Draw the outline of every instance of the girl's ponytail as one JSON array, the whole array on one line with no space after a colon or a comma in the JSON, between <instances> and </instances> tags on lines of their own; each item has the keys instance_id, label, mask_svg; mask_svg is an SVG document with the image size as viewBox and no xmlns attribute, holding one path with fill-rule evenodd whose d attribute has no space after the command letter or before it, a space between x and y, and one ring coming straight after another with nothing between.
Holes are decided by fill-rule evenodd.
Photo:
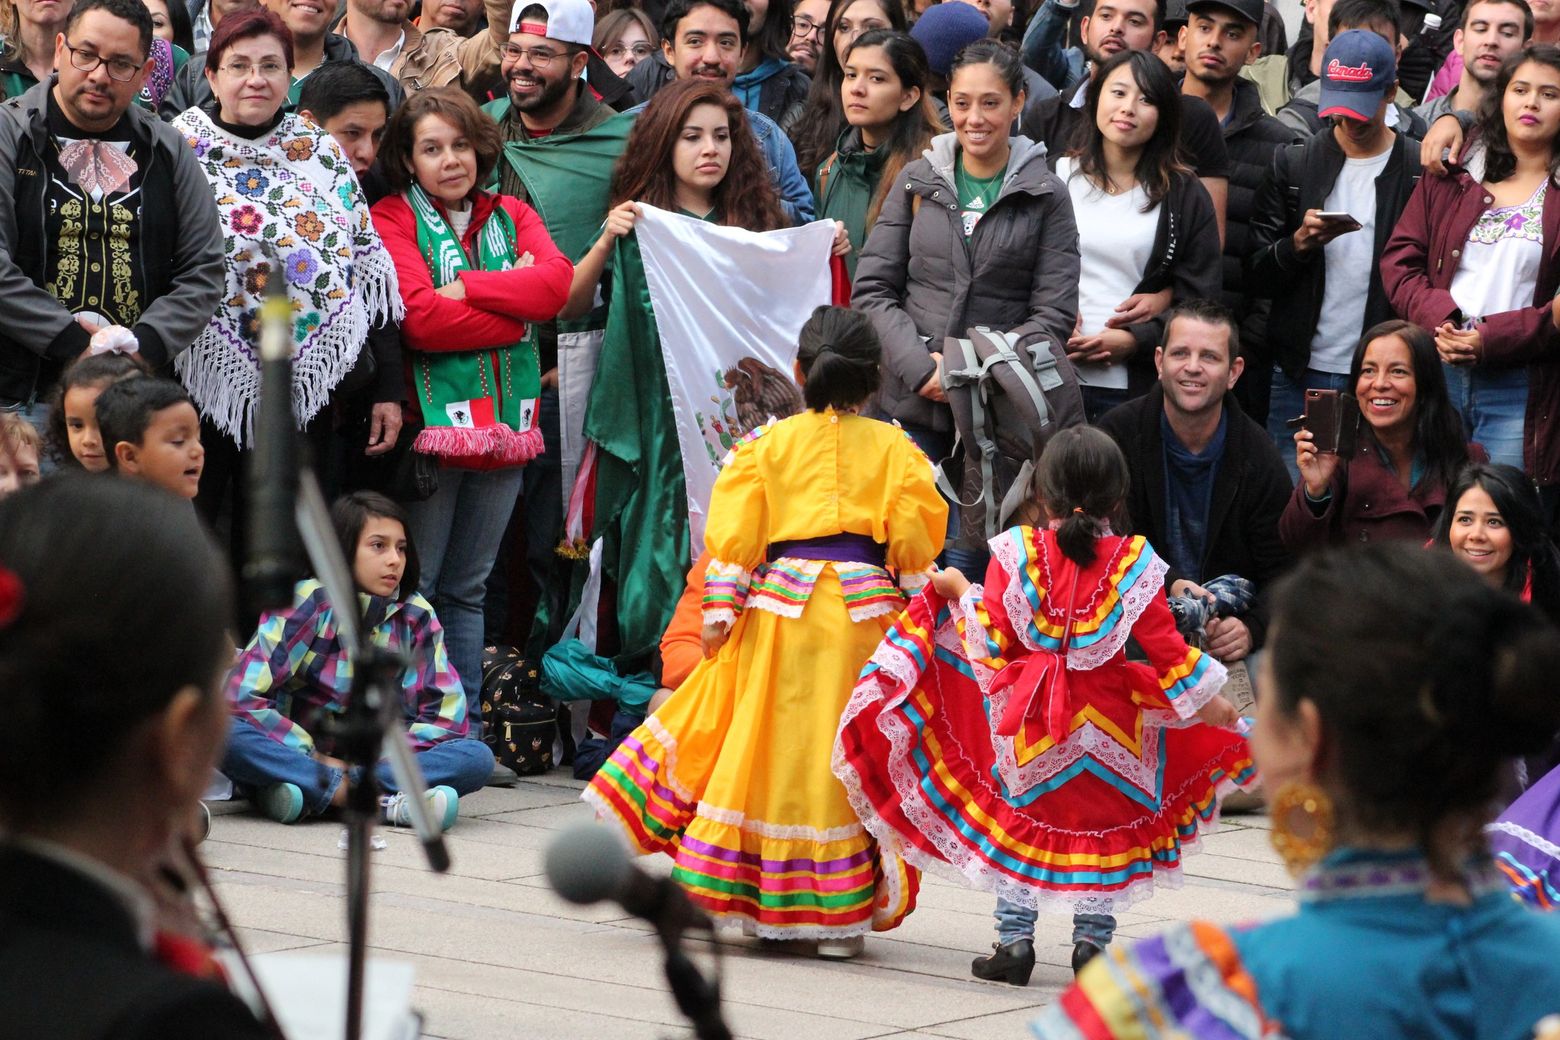
<instances>
[{"instance_id":1,"label":"girl's ponytail","mask_svg":"<svg viewBox=\"0 0 1560 1040\"><path fill-rule=\"evenodd\" d=\"M1058 544L1065 557L1084 567L1095 560L1095 540L1109 529L1113 521L1120 524L1129 483L1127 463L1115 441L1095 427L1079 426L1058 431L1051 439L1042 454L1036 483L1047 511L1056 527Z\"/></svg>"}]
</instances>

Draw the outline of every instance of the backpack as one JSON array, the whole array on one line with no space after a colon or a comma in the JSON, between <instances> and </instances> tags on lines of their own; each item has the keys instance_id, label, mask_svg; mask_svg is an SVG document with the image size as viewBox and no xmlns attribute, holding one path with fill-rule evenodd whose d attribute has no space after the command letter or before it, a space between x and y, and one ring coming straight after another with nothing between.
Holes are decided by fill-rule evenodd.
<instances>
[{"instance_id":1,"label":"backpack","mask_svg":"<svg viewBox=\"0 0 1560 1040\"><path fill-rule=\"evenodd\" d=\"M1024 337L979 326L968 330L967 338L947 337L943 347L943 387L954 418L958 445L963 445L963 480L957 488L947 475L947 459L936 467L939 490L960 506L960 543L984 545L1007 525L1009 517L1027 499L1034 461L1055 431L1084 423L1084 407L1077 376L1061 347L1039 332Z\"/></svg>"},{"instance_id":2,"label":"backpack","mask_svg":"<svg viewBox=\"0 0 1560 1040\"><path fill-rule=\"evenodd\" d=\"M483 652L481 696L483 740L491 749L498 763L521 776L541 774L552 770L554 743L558 731L556 706L539 692L538 670L529 664L514 647L487 646Z\"/></svg>"}]
</instances>

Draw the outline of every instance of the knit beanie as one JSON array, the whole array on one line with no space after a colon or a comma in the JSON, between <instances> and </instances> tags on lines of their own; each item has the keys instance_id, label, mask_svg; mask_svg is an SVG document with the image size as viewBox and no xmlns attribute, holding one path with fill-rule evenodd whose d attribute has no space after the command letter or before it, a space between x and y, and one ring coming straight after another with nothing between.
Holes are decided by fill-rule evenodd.
<instances>
[{"instance_id":1,"label":"knit beanie","mask_svg":"<svg viewBox=\"0 0 1560 1040\"><path fill-rule=\"evenodd\" d=\"M929 8L918 18L910 34L923 48L931 71L944 77L949 75L954 59L960 50L969 44L985 37L990 29L989 18L977 8L960 0L947 0Z\"/></svg>"}]
</instances>

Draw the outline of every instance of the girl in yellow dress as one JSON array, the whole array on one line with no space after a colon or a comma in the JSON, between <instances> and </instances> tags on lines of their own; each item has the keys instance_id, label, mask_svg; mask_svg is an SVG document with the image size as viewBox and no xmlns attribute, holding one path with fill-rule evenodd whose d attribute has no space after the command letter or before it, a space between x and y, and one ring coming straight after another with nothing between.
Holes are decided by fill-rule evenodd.
<instances>
[{"instance_id":1,"label":"girl in yellow dress","mask_svg":"<svg viewBox=\"0 0 1560 1040\"><path fill-rule=\"evenodd\" d=\"M858 675L940 549L948 509L935 489L930 462L900 429L856 414L878 389L880 345L868 319L843 308L819 307L801 330L797 371L808 410L754 431L728 455L712 495L705 541L711 556L704 599L704 659L673 697L625 740L583 793L602 817L616 820L641 853L666 852L675 858L673 876L706 911L739 920L761 939L817 939L820 957L849 957L861 952L866 931L893 928L913 908L918 878L901 860L880 851L855 814L829 765L838 722Z\"/></svg>"}]
</instances>

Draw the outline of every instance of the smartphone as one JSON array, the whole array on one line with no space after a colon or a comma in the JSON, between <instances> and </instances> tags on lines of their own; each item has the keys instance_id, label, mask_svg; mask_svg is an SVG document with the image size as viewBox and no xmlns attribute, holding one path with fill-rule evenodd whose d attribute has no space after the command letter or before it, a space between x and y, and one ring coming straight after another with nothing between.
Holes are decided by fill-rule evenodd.
<instances>
[{"instance_id":1,"label":"smartphone","mask_svg":"<svg viewBox=\"0 0 1560 1040\"><path fill-rule=\"evenodd\" d=\"M1346 212L1340 211L1324 211L1317 214L1319 219L1328 223L1338 223L1348 225L1354 230L1359 230L1362 226L1359 221Z\"/></svg>"},{"instance_id":2,"label":"smartphone","mask_svg":"<svg viewBox=\"0 0 1560 1040\"><path fill-rule=\"evenodd\" d=\"M1321 389L1307 389L1304 398L1304 412L1299 425L1312 433L1315 449L1322 454L1352 454L1359 417L1359 410L1355 397L1335 390Z\"/></svg>"}]
</instances>

